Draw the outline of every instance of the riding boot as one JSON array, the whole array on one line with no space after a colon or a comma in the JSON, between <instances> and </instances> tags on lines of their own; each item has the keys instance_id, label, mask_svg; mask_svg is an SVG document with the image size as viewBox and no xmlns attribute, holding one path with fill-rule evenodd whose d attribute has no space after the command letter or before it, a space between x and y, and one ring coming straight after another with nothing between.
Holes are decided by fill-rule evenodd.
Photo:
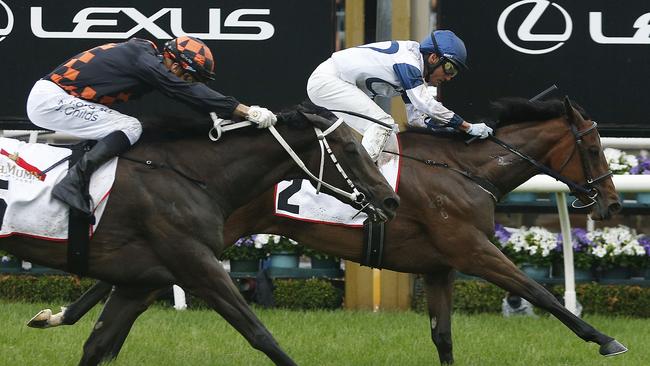
<instances>
[{"instance_id":1,"label":"riding boot","mask_svg":"<svg viewBox=\"0 0 650 366\"><path fill-rule=\"evenodd\" d=\"M116 156L128 150L131 145L127 136L121 131L115 131L98 141L93 148L82 157L68 172L64 179L55 185L52 191L52 195L59 200L76 209L88 215L91 213L90 206L89 182L92 175L100 166Z\"/></svg>"},{"instance_id":2,"label":"riding boot","mask_svg":"<svg viewBox=\"0 0 650 366\"><path fill-rule=\"evenodd\" d=\"M363 136L362 140L362 144L372 159L372 160L376 162L384 148L390 135L393 131L377 124L374 124L366 130Z\"/></svg>"}]
</instances>

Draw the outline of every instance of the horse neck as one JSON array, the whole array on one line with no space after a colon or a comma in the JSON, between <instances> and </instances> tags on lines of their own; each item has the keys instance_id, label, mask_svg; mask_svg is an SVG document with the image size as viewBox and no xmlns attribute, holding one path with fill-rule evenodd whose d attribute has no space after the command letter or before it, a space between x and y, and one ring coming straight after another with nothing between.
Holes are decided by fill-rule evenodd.
<instances>
[{"instance_id":1,"label":"horse neck","mask_svg":"<svg viewBox=\"0 0 650 366\"><path fill-rule=\"evenodd\" d=\"M173 166L186 170L206 183L210 196L219 201L218 205L226 216L236 209L268 189L281 180L294 178L300 175L298 167L268 130L246 133L232 132L217 142L213 142L204 137L170 143L168 149L177 152ZM305 159L305 151L309 143L315 141L315 135L309 134L309 130L298 130L282 124L277 126L278 130L298 155Z\"/></svg>"},{"instance_id":2,"label":"horse neck","mask_svg":"<svg viewBox=\"0 0 650 366\"><path fill-rule=\"evenodd\" d=\"M565 138L571 135L567 122L562 117L546 121L518 123L498 129L496 136L517 150L546 166L550 166L550 157L555 149L564 149L572 140ZM502 193L509 192L535 175L539 173L538 169L532 164L499 145L486 141L481 146L482 151L478 155L481 159L480 164L479 175L487 179L498 187Z\"/></svg>"}]
</instances>

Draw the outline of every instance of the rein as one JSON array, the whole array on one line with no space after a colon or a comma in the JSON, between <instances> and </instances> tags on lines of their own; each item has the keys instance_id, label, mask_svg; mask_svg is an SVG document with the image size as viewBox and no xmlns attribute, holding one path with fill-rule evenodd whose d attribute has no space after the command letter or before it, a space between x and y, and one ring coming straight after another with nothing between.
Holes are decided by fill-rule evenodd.
<instances>
[{"instance_id":1,"label":"rein","mask_svg":"<svg viewBox=\"0 0 650 366\"><path fill-rule=\"evenodd\" d=\"M320 191L320 186L322 185L336 193L356 203L360 203L365 201L365 195L358 190L338 162L326 139L326 136L340 126L343 120L339 119L324 132L317 127L313 127L317 136L321 150L320 168L318 177L311 172L300 158L287 143L274 126L270 126L268 129L280 144L296 163L309 177L318 182L318 186L317 191ZM324 155L326 149L331 159L339 172L353 191L352 193L337 188L322 180L324 168Z\"/></svg>"},{"instance_id":2,"label":"rein","mask_svg":"<svg viewBox=\"0 0 650 366\"><path fill-rule=\"evenodd\" d=\"M500 189L489 181L468 171L453 167L444 162L438 162L428 159L424 159L391 151L382 151L385 153L395 155L419 162L429 166L444 168L462 175L475 182L490 195L497 202L503 195Z\"/></svg>"},{"instance_id":3,"label":"rein","mask_svg":"<svg viewBox=\"0 0 650 366\"><path fill-rule=\"evenodd\" d=\"M369 205L364 194L359 191L340 165L337 160L327 141L326 136L333 132L343 123L343 119L339 119L324 131L317 127L313 126L318 140L321 151L321 156L318 176L312 173L277 130L274 126L270 126L268 129L274 137L294 161L309 177L317 182L317 192L320 192L321 185L357 204L365 204L364 208ZM213 127L209 132L209 137L212 141L216 141L220 139L223 132L253 125L251 121L245 121L236 123L218 118L215 113L209 113L213 121ZM353 192L348 192L338 188L324 181L323 179L325 155L325 150L337 169Z\"/></svg>"},{"instance_id":4,"label":"rein","mask_svg":"<svg viewBox=\"0 0 650 366\"><path fill-rule=\"evenodd\" d=\"M572 193L577 192L585 194L592 202L582 206L577 205L578 198L572 203L572 207L580 209L588 207L596 203L595 199L598 194L598 189L594 186L614 174L610 171L594 179L591 174L591 170L586 163L587 159L587 154L582 147L582 138L593 131L596 131L597 123L592 120L592 125L584 131L578 131L572 123L570 126L575 142L574 149L569 157L562 166L559 173L518 150L505 142L492 135L488 135L487 139L499 145L533 165L541 172L567 185ZM422 159L404 155L398 153L386 151L388 153L405 157L432 166L443 167L459 173L476 182L496 199L501 196L501 192L495 185L485 179L466 171L451 167L446 163L441 163L426 159ZM576 146L580 154L583 171L586 179L586 183L582 185L578 184L562 175L561 171L571 158L575 152ZM388 127L385 123L374 118L355 112L340 110L331 110L329 111L348 114L365 119L377 124ZM536 96L532 100L536 100L558 87L554 85ZM476 139L476 136L469 141Z\"/></svg>"},{"instance_id":5,"label":"rein","mask_svg":"<svg viewBox=\"0 0 650 366\"><path fill-rule=\"evenodd\" d=\"M611 170L596 178L592 178L591 170L586 162L587 160L587 154L582 147L582 140L584 136L592 132L596 131L597 123L592 120L592 125L584 131L578 131L576 127L572 124L570 126L575 141L574 148L568 158L562 165L559 172L556 171L540 163L534 159L519 151L503 141L494 136L488 136L488 139L520 157L533 165L543 173L550 176L567 185L572 193L578 192L586 195L592 201L585 205L578 205L579 198L572 203L572 207L580 209L588 207L596 203L595 199L598 195L598 190L595 185L608 178L614 173ZM579 152L584 175L587 183L580 185L561 175L561 172L568 163L575 152L576 148Z\"/></svg>"}]
</instances>

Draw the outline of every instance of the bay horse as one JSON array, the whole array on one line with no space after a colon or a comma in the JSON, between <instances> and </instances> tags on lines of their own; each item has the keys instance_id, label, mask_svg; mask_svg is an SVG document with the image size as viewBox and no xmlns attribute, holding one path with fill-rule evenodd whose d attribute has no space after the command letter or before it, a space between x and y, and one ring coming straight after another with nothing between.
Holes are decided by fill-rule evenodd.
<instances>
[{"instance_id":1,"label":"bay horse","mask_svg":"<svg viewBox=\"0 0 650 366\"><path fill-rule=\"evenodd\" d=\"M122 308L131 303L150 304L158 292L166 290L173 284L179 284L204 300L248 340L253 347L263 352L276 364L295 365L252 311L216 257L223 249L223 226L230 213L282 180L308 176L266 129L249 128L225 134L216 144L207 138L207 129L203 127L201 135L189 132L183 137L177 126L173 136L161 134L144 140L127 153L129 159L119 159L115 180L105 213L90 243L87 276L117 285L85 347L80 365L95 365L103 361L101 356L106 350L105 334L112 334L119 323L102 319L134 320L147 306L141 305L133 312L123 312ZM354 135L354 131L344 123L334 124L323 117L294 110L279 115L275 129L312 171L318 172L322 159L326 159L323 180L337 188L350 189L350 183L364 196L370 208L369 213L385 219L392 218L400 200ZM0 248L23 259L52 268L66 270L66 244L23 236L11 236L0 239ZM342 169L349 176L346 180L326 155L322 156L319 141L327 141ZM129 329L119 329L126 334Z\"/></svg>"},{"instance_id":2,"label":"bay horse","mask_svg":"<svg viewBox=\"0 0 650 366\"><path fill-rule=\"evenodd\" d=\"M466 172L492 184L495 190L505 194L538 173L538 168L519 156L490 141L478 141L468 146L464 143L463 136L439 136L408 131L398 134L403 153L399 191L401 200L397 217L386 225L386 238L383 268L404 272L422 274L424 279L432 341L437 349L441 364L453 364L451 325L452 297L454 269L483 278L551 313L583 340L597 343L601 354L607 356L619 354L627 350L621 343L599 331L567 310L552 294L517 268L489 239L494 233L495 200L486 189L458 171ZM621 206L604 157L595 123L575 109L567 98L563 101L531 102L521 99L507 99L497 103L499 126L496 130L496 137L576 183L581 183L590 193L575 193L586 204L592 203L591 214L595 220L606 219L620 210ZM287 236L311 248L357 262L362 258L362 233L360 229L299 221L274 215L274 190L272 189L235 211L228 219L224 230L226 243L233 243L242 236L258 233L272 233ZM80 298L58 314L52 315L50 309L35 316L33 326L44 327L75 323L78 319L111 291L111 284L99 282ZM116 333L110 341L111 347L106 358L116 357L127 333ZM122 310L136 316L143 303L134 301ZM130 329L132 319L114 319L122 324L117 329Z\"/></svg>"}]
</instances>

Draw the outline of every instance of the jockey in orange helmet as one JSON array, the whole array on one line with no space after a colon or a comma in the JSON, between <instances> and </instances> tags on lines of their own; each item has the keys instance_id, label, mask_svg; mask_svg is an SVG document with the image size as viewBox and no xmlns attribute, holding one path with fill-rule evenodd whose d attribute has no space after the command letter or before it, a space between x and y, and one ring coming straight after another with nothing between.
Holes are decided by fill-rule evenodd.
<instances>
[{"instance_id":1,"label":"jockey in orange helmet","mask_svg":"<svg viewBox=\"0 0 650 366\"><path fill-rule=\"evenodd\" d=\"M99 140L95 146L76 164L69 171L67 176L53 188L53 196L78 210L90 215L88 186L91 175L99 166L130 148L141 137L142 125L137 119L110 108L112 104L135 99L155 89L206 113L213 112L223 118L241 117L256 123L260 128L269 127L277 121L276 116L266 108L243 105L233 97L223 95L208 87L203 83L214 79L214 60L210 49L198 38L183 36L167 42L161 54L154 43L146 40L134 38L122 43L110 43L82 52L59 66L35 84L30 93L27 103L27 113L33 123L46 129L67 133L80 138Z\"/></svg>"}]
</instances>

